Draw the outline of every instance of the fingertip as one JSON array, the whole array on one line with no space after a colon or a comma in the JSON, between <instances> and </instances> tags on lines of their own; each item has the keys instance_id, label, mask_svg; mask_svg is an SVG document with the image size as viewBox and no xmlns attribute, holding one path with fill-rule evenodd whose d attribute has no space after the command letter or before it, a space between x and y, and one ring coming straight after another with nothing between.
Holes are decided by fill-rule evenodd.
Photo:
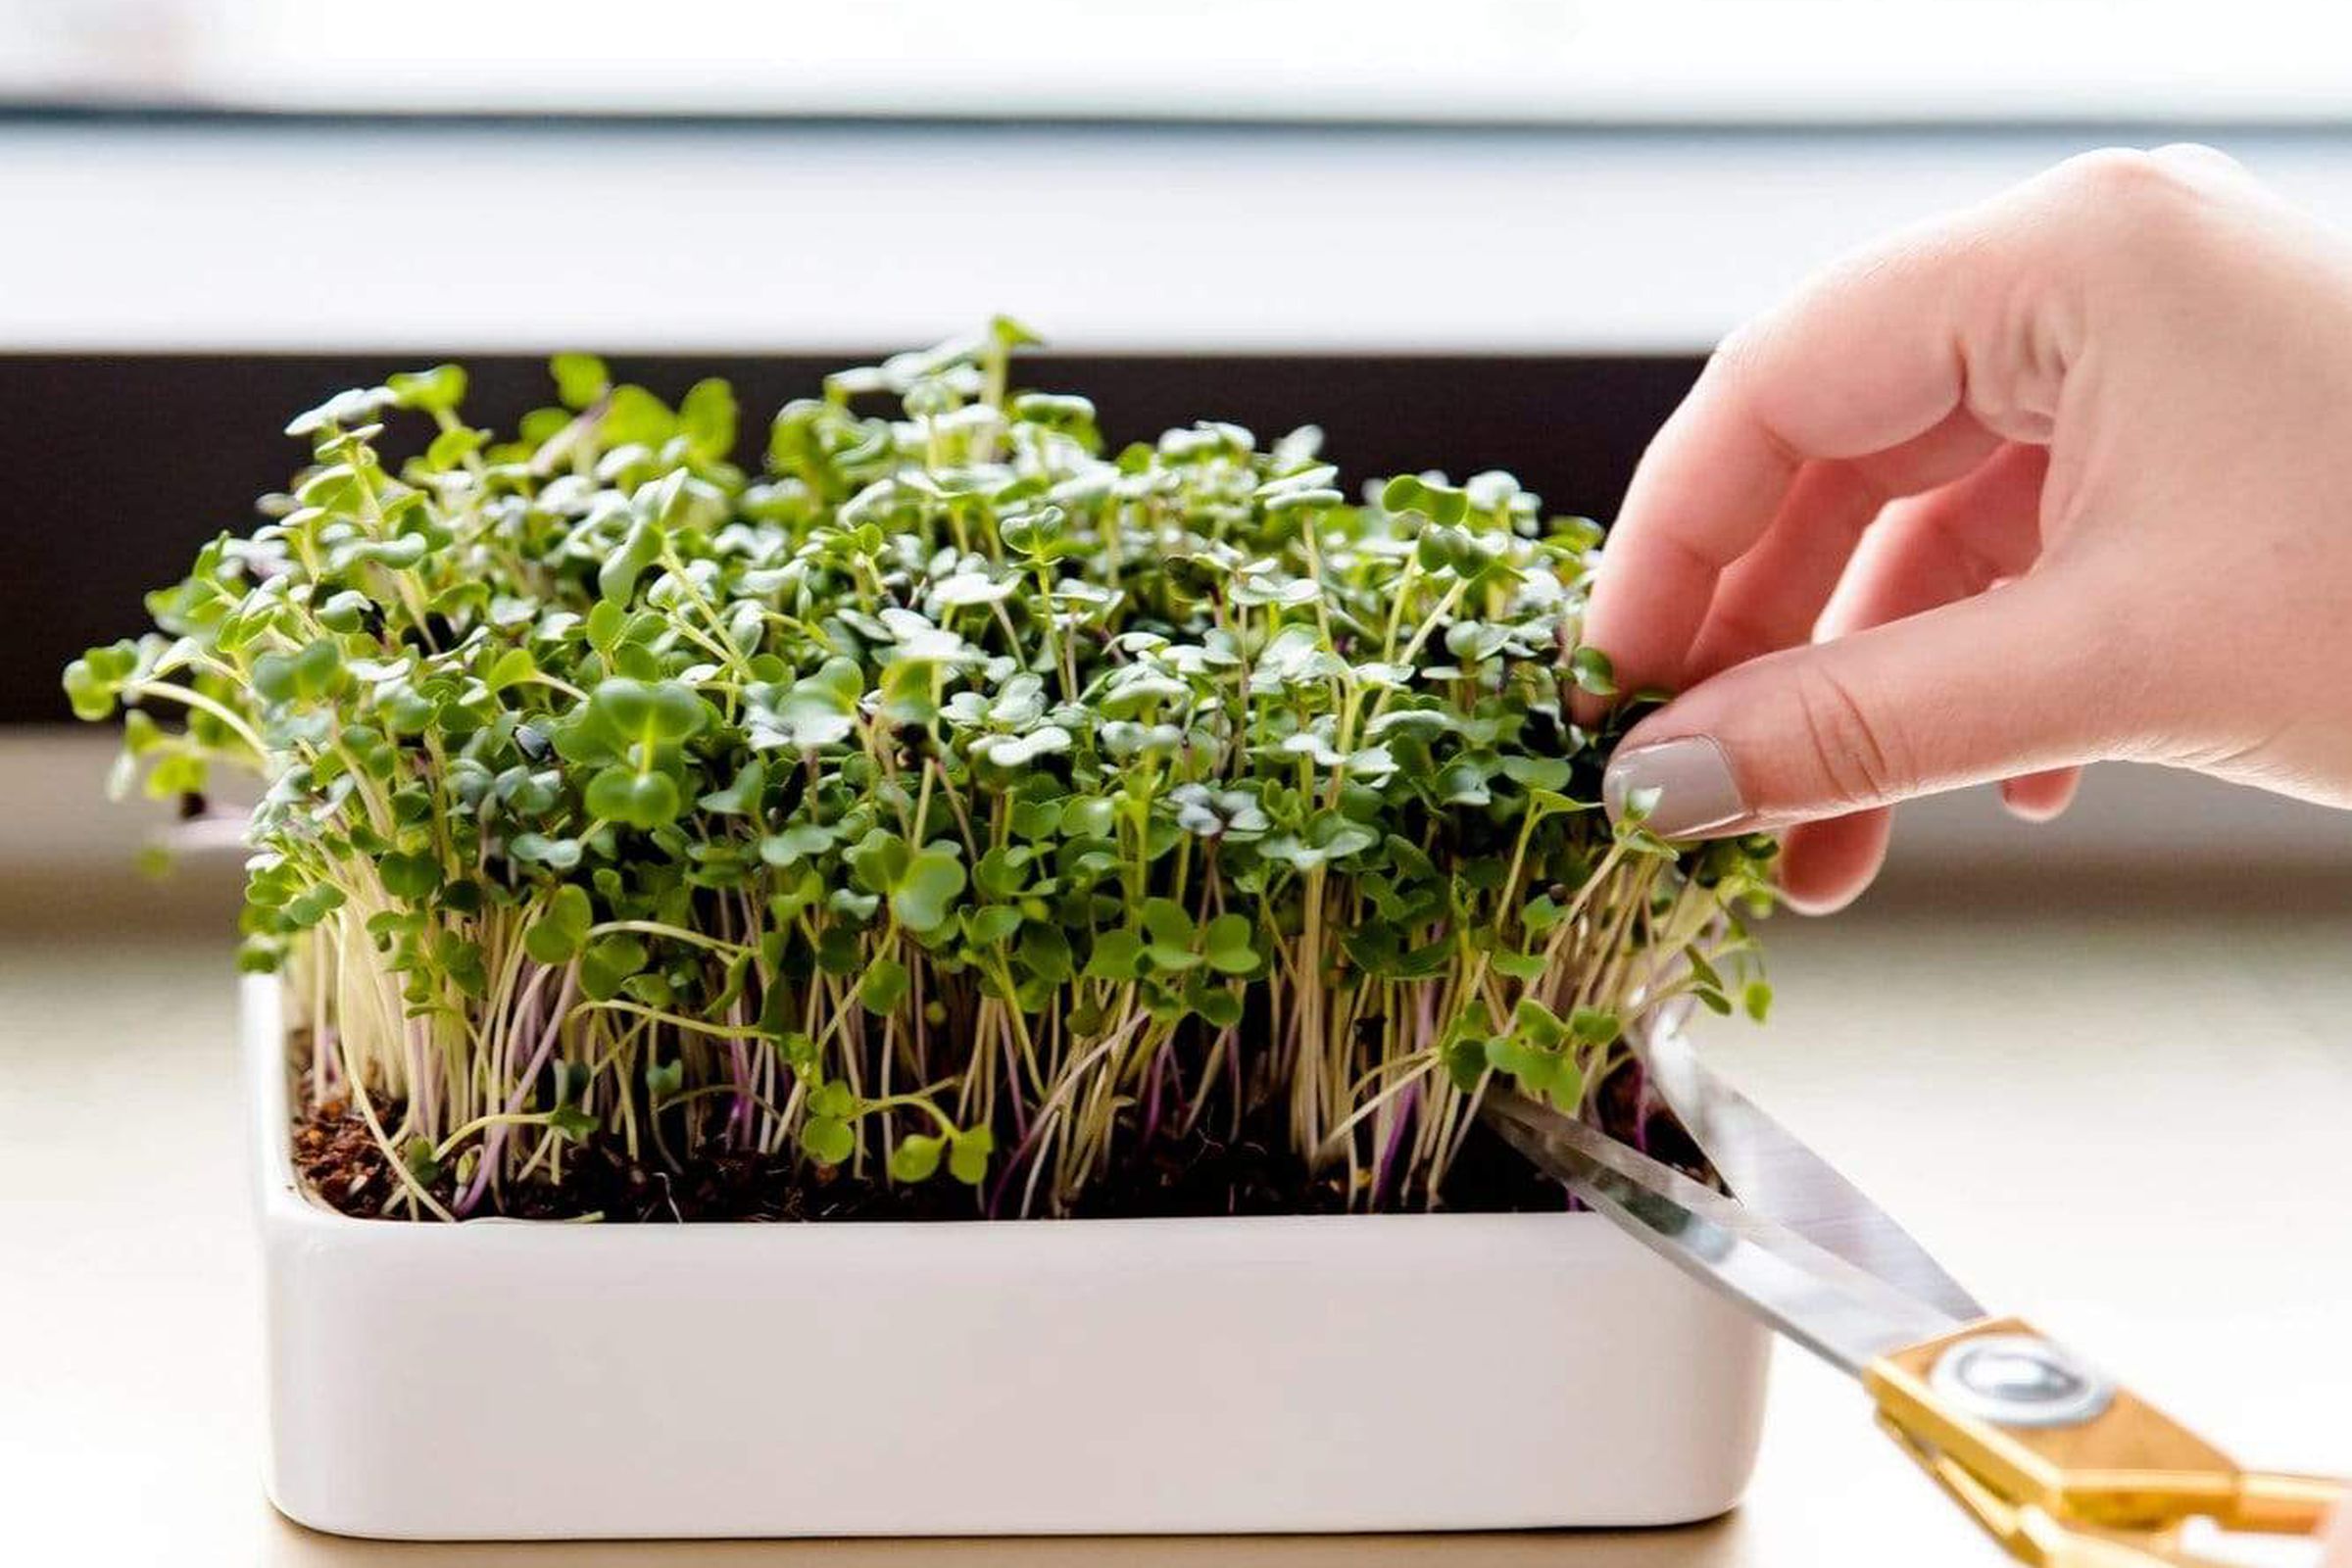
<instances>
[{"instance_id":1,"label":"fingertip","mask_svg":"<svg viewBox=\"0 0 2352 1568\"><path fill-rule=\"evenodd\" d=\"M1778 880L1783 903L1801 914L1822 915L1845 908L1867 889L1884 864L1890 836L1892 811L1881 808L1798 825L1786 831L1778 866Z\"/></svg>"},{"instance_id":2,"label":"fingertip","mask_svg":"<svg viewBox=\"0 0 2352 1568\"><path fill-rule=\"evenodd\" d=\"M2067 767L2028 774L2005 780L1999 785L2003 805L2013 816L2030 823L2043 823L2056 819L2068 809L2077 794L2082 772L2081 767Z\"/></svg>"}]
</instances>

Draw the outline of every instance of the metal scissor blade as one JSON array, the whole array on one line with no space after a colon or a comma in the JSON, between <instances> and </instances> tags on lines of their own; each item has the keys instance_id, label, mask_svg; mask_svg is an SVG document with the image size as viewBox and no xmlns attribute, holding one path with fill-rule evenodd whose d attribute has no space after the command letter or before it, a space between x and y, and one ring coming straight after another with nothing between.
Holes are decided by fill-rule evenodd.
<instances>
[{"instance_id":1,"label":"metal scissor blade","mask_svg":"<svg viewBox=\"0 0 2352 1568\"><path fill-rule=\"evenodd\" d=\"M1785 1334L1849 1373L1855 1373L1886 1352L1948 1334L1962 1323L1768 1219L1586 1125L1513 1092L1489 1093L1484 1112L1506 1140L1630 1234L1686 1272L1743 1303Z\"/></svg>"},{"instance_id":2,"label":"metal scissor blade","mask_svg":"<svg viewBox=\"0 0 2352 1568\"><path fill-rule=\"evenodd\" d=\"M1827 1161L1704 1065L1682 1034L1660 1029L1637 1047L1652 1087L1747 1210L1776 1222L1903 1292L1964 1321L1984 1317L1984 1309L1913 1238Z\"/></svg>"}]
</instances>

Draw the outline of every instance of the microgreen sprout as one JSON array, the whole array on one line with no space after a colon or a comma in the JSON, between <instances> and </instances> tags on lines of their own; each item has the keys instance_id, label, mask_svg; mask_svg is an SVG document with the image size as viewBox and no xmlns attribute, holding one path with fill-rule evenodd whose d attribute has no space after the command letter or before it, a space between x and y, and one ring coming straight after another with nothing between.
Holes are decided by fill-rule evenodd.
<instances>
[{"instance_id":1,"label":"microgreen sprout","mask_svg":"<svg viewBox=\"0 0 2352 1568\"><path fill-rule=\"evenodd\" d=\"M1007 390L1020 328L1000 320L978 338L839 373L773 418L759 472L736 466L738 409L724 383L703 381L674 408L579 354L553 363L558 399L504 438L464 421L465 372L446 365L340 395L292 422L313 458L253 532L206 544L187 578L148 600L158 632L88 652L64 677L82 718L123 714L129 766L159 795L197 791L218 763L260 771L242 950L251 968L280 970L309 1031L311 1092L356 1105L398 1175L385 1212L455 1217L497 1211L521 1185L560 1181L580 1140L601 1139L653 1165L709 1143L872 1183L963 1183L986 1214L1066 1212L1089 1184L1193 1129L1271 1115L1298 1160L1357 1207L1436 1204L1492 1082L1585 1107L1640 1029L1689 997L1720 1011L1765 1006L1744 921L1769 903L1765 838L1678 846L1596 808L1607 733L1578 727L1571 696L1616 694L1609 661L1578 640L1598 527L1550 515L1506 474L1400 476L1350 503L1310 427L1272 443L1215 421L1109 452L1085 398ZM428 420L417 457L388 461L379 420Z\"/></svg>"}]
</instances>

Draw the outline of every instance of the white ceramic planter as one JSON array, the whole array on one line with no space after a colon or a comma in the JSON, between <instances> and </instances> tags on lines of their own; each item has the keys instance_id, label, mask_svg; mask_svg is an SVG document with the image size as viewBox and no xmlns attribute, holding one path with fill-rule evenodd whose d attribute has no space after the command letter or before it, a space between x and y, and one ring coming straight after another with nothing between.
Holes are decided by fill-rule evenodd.
<instances>
[{"instance_id":1,"label":"white ceramic planter","mask_svg":"<svg viewBox=\"0 0 2352 1568\"><path fill-rule=\"evenodd\" d=\"M290 1165L283 1034L274 983L256 980L244 991L244 1043L258 1136L270 1407L270 1495L294 1520L342 1535L420 1539L1351 1531L1664 1524L1712 1516L1737 1502L1749 1472L1761 1415L1769 1336L1592 1215L1440 1215L926 1224L605 1226L483 1220L456 1226L353 1220L306 1198Z\"/></svg>"}]
</instances>

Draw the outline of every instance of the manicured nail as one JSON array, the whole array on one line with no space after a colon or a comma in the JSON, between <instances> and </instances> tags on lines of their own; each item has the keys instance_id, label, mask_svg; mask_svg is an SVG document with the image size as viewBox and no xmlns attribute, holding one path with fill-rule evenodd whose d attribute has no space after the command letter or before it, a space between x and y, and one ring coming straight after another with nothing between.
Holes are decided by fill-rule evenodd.
<instances>
[{"instance_id":1,"label":"manicured nail","mask_svg":"<svg viewBox=\"0 0 2352 1568\"><path fill-rule=\"evenodd\" d=\"M1747 808L1722 748L1711 738L1703 735L1683 737L1620 752L1613 757L1603 775L1603 804L1612 820L1623 816L1628 801L1639 796L1653 799L1644 825L1662 837L1686 837L1728 827L1747 815Z\"/></svg>"}]
</instances>

